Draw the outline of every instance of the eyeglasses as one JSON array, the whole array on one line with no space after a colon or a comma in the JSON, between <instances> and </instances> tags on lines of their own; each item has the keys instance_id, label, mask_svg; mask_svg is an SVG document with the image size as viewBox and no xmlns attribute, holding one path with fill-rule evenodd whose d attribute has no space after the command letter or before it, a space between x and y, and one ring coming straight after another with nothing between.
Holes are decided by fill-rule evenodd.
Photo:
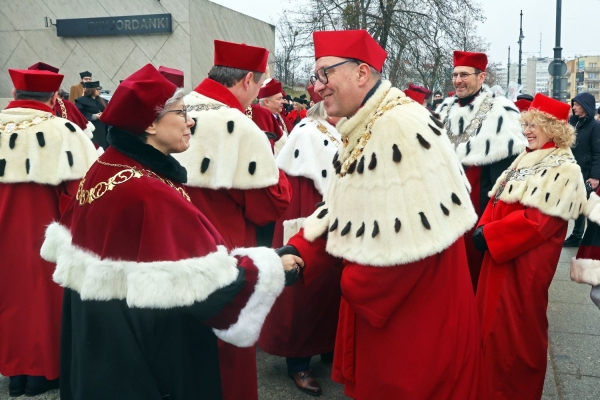
<instances>
[{"instance_id":1,"label":"eyeglasses","mask_svg":"<svg viewBox=\"0 0 600 400\"><path fill-rule=\"evenodd\" d=\"M357 64L357 65L361 65L358 61L353 59L350 59L333 65L328 67L321 68L316 71L316 74L310 77L309 80L313 86L316 84L317 80L323 84L325 86L328 82L328 78L327 71L334 68L349 62L353 62Z\"/></svg>"},{"instance_id":2,"label":"eyeglasses","mask_svg":"<svg viewBox=\"0 0 600 400\"><path fill-rule=\"evenodd\" d=\"M523 132L527 131L528 130L533 131L536 129L536 125L533 123L522 123L521 125Z\"/></svg>"},{"instance_id":3,"label":"eyeglasses","mask_svg":"<svg viewBox=\"0 0 600 400\"><path fill-rule=\"evenodd\" d=\"M171 110L165 111L168 112L173 112L177 113L178 116L183 116L184 119L187 123L187 108L182 108L184 109Z\"/></svg>"},{"instance_id":4,"label":"eyeglasses","mask_svg":"<svg viewBox=\"0 0 600 400\"><path fill-rule=\"evenodd\" d=\"M457 80L459 77L462 81L463 80L467 79L470 75L477 75L481 73L479 72L469 73L463 72L461 73L453 73L452 76L452 80Z\"/></svg>"}]
</instances>

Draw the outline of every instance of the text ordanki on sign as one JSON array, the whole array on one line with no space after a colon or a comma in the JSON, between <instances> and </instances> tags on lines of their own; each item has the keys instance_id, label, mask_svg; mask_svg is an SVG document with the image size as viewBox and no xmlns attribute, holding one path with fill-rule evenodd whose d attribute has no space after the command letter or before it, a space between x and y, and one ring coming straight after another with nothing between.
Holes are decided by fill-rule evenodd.
<instances>
[{"instance_id":1,"label":"text ordanki on sign","mask_svg":"<svg viewBox=\"0 0 600 400\"><path fill-rule=\"evenodd\" d=\"M56 19L57 36L61 37L68 36L85 36L118 35L141 34L172 32L172 21L171 14L153 14L149 15L142 15L111 17L68 19Z\"/></svg>"}]
</instances>

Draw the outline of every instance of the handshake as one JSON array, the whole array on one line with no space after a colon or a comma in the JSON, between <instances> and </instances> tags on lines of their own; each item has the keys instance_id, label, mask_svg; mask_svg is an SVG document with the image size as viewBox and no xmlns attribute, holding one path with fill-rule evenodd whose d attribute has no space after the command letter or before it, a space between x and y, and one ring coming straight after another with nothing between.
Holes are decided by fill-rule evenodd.
<instances>
[{"instance_id":1,"label":"handshake","mask_svg":"<svg viewBox=\"0 0 600 400\"><path fill-rule=\"evenodd\" d=\"M294 284L297 280L299 276L301 268L304 268L304 261L300 257L297 249L290 245L286 245L276 250L277 255L281 256L281 259L285 274L285 286L290 286Z\"/></svg>"}]
</instances>

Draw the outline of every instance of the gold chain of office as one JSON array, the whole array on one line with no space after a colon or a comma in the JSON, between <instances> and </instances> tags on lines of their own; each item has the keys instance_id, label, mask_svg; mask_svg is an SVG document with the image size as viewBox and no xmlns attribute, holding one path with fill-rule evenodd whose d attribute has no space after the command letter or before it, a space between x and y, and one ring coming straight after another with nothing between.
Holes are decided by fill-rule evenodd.
<instances>
[{"instance_id":1,"label":"gold chain of office","mask_svg":"<svg viewBox=\"0 0 600 400\"><path fill-rule=\"evenodd\" d=\"M88 190L82 188L85 184L86 176L81 181L77 193L76 198L80 206L86 204L90 204L101 197L109 191L113 190L116 186L124 183L133 178L138 178L147 177L157 179L173 188L187 200L191 201L189 196L183 188L175 185L168 179L160 177L152 171L136 167L119 164L112 164L97 160L98 163L107 166L125 168L114 175L104 182L100 182Z\"/></svg>"}]
</instances>

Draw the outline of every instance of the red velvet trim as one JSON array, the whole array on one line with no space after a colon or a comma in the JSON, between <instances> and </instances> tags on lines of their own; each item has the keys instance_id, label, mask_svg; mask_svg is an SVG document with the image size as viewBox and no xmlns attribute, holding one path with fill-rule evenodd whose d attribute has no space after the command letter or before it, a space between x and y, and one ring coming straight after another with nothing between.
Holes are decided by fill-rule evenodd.
<instances>
[{"instance_id":1,"label":"red velvet trim","mask_svg":"<svg viewBox=\"0 0 600 400\"><path fill-rule=\"evenodd\" d=\"M237 98L233 94L230 90L221 84L209 78L206 78L193 90L198 93L220 102L232 108L237 108L240 112L244 113L245 111Z\"/></svg>"},{"instance_id":2,"label":"red velvet trim","mask_svg":"<svg viewBox=\"0 0 600 400\"><path fill-rule=\"evenodd\" d=\"M549 149L553 148L557 148L556 144L554 142L550 141L551 142L547 142L541 149ZM526 151L529 153L535 151L535 150L532 150L527 147L526 146ZM536 149L536 150L540 150L540 149Z\"/></svg>"},{"instance_id":3,"label":"red velvet trim","mask_svg":"<svg viewBox=\"0 0 600 400\"><path fill-rule=\"evenodd\" d=\"M29 100L14 100L9 103L5 109L18 108L24 108L33 109L41 111L48 112L54 114L54 110L45 104L37 101Z\"/></svg>"}]
</instances>

